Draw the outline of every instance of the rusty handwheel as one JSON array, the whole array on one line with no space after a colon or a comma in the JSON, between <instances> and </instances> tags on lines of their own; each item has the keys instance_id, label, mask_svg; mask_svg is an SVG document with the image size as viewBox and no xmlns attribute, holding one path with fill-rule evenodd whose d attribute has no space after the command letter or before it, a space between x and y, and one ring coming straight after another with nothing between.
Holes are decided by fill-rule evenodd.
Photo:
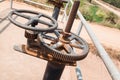
<instances>
[{"instance_id":1,"label":"rusty handwheel","mask_svg":"<svg viewBox=\"0 0 120 80\"><path fill-rule=\"evenodd\" d=\"M28 30L40 32L43 32L48 31L46 32L52 31L56 29L58 25L56 21L56 20L49 16L42 13L34 12L36 11L24 10L14 10L10 12L8 16L9 20L14 24L21 28ZM16 15L22 18L24 18L28 20L26 23L21 23L21 22L16 20L12 17L14 17L14 15ZM36 25L38 26L34 27L30 24ZM39 27L38 22L41 26L42 23L42 27ZM29 16L31 15L35 15L33 16ZM26 15L29 14L30 14L30 15Z\"/></svg>"},{"instance_id":2,"label":"rusty handwheel","mask_svg":"<svg viewBox=\"0 0 120 80\"><path fill-rule=\"evenodd\" d=\"M58 31L60 34L60 36L59 37L54 34L56 33L43 33L42 35L40 34L39 33L38 38L39 40L37 41L41 41L43 46L45 46L49 52L48 54L52 56L54 58L59 61L62 61L63 63L67 62L66 63L72 62L76 62L76 61L84 59L87 55L89 51L89 49L88 45L85 40L84 40L80 37L74 34L75 33L70 33L68 37L66 38L63 37L64 34L63 34L62 30L58 30Z\"/></svg>"}]
</instances>

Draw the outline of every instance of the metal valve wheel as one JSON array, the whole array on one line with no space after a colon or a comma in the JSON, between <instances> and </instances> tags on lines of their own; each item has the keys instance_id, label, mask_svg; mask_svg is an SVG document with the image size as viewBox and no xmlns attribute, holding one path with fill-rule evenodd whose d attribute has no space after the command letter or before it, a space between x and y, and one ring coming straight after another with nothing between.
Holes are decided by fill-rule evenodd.
<instances>
[{"instance_id":1,"label":"metal valve wheel","mask_svg":"<svg viewBox=\"0 0 120 80\"><path fill-rule=\"evenodd\" d=\"M51 55L51 56L59 61L64 62L62 63L76 62L76 61L84 59L87 55L89 51L89 48L87 43L82 38L78 36L73 33L71 33L66 39L62 39L64 38L60 36L59 37L54 34L56 33L45 33L41 35L41 34L38 35L39 39L38 37L39 40L37 41L41 41L43 45L44 46L48 49L45 49L49 51L49 55ZM58 32L61 34L59 35L63 35L61 30L58 30Z\"/></svg>"},{"instance_id":2,"label":"metal valve wheel","mask_svg":"<svg viewBox=\"0 0 120 80\"><path fill-rule=\"evenodd\" d=\"M24 10L14 10L10 12L8 16L9 19L12 23L21 28L34 31L43 32L48 31L46 32L52 31L56 29L58 25L56 21L56 20L49 16L42 13L34 12L36 11ZM12 17L15 15L16 15L23 18L27 19L29 21L26 23L22 23L17 21ZM37 26L37 27L33 25L39 25L37 24L39 23L45 25L41 27L39 27ZM42 20L42 18L46 18L46 19L50 21L48 23L46 20ZM26 15L28 13L34 15L36 16L32 16ZM44 26L47 26L47 28L45 27L44 29Z\"/></svg>"}]
</instances>

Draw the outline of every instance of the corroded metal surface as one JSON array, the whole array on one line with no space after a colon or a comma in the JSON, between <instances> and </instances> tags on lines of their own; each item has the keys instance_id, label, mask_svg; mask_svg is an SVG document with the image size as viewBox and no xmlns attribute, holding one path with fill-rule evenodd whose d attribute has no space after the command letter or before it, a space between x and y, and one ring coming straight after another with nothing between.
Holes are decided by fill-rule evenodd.
<instances>
[{"instance_id":1,"label":"corroded metal surface","mask_svg":"<svg viewBox=\"0 0 120 80\"><path fill-rule=\"evenodd\" d=\"M70 31L72 27L73 23L77 13L77 11L79 7L80 1L74 1L74 3L72 9L70 13L69 18L67 22L66 29L65 27L65 32L71 33L70 32Z\"/></svg>"}]
</instances>

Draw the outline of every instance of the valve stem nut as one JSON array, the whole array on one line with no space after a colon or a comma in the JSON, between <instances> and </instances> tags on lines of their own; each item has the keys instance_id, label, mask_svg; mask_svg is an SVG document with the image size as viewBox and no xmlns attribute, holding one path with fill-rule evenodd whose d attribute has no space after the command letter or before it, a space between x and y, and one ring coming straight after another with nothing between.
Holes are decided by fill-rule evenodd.
<instances>
[{"instance_id":1,"label":"valve stem nut","mask_svg":"<svg viewBox=\"0 0 120 80\"><path fill-rule=\"evenodd\" d=\"M59 40L64 43L69 44L70 40L67 38L71 36L71 33L66 32L62 32L62 35L60 35Z\"/></svg>"},{"instance_id":2,"label":"valve stem nut","mask_svg":"<svg viewBox=\"0 0 120 80\"><path fill-rule=\"evenodd\" d=\"M33 31L29 30L25 30L25 37L29 39L37 39L38 32Z\"/></svg>"}]
</instances>

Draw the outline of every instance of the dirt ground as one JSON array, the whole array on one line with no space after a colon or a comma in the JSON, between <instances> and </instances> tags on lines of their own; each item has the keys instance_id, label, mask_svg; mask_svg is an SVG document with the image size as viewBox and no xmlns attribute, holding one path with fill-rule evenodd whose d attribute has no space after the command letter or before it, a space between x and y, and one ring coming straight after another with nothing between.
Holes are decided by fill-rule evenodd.
<instances>
[{"instance_id":1,"label":"dirt ground","mask_svg":"<svg viewBox=\"0 0 120 80\"><path fill-rule=\"evenodd\" d=\"M21 44L26 43L26 39L23 37L24 33L24 30L19 28L12 24L10 24L10 25L0 32L0 80L38 80L42 80L44 73L47 61L42 60L28 55L17 52L13 50L13 45L16 44ZM79 67L80 66L83 77L83 80L112 80L105 67L103 62L102 61L98 56L94 55L90 52L87 57L83 60L78 62ZM119 30L106 27L102 26L92 23L89 24L98 38L101 43L114 49L120 49L120 39L119 34L120 36L120 32ZM67 66L65 69L61 78L61 80L77 80L76 78L75 67ZM13 7L17 9L26 9L39 11L46 14L51 15L52 15L52 12L35 8L29 5L22 3L14 2L14 3ZM6 12L7 14L10 10L9 7L10 3L9 1L5 1L0 3L0 17L6 16L5 15ZM83 29L80 36L84 38L87 42L91 43L92 42L89 37L84 28ZM0 30L2 30L6 24L10 22L7 20L6 20L2 23L0 23ZM59 27L61 27L63 28L65 24L64 24L60 22L61 18L61 16L60 16L58 21L59 23ZM120 71L120 63L114 60L113 60L117 66L119 71ZM80 23L79 22L77 19L74 24L74 26L76 26ZM71 31L76 32L77 28L78 27L74 27ZM23 21L24 22L22 19L21 22Z\"/></svg>"}]
</instances>

